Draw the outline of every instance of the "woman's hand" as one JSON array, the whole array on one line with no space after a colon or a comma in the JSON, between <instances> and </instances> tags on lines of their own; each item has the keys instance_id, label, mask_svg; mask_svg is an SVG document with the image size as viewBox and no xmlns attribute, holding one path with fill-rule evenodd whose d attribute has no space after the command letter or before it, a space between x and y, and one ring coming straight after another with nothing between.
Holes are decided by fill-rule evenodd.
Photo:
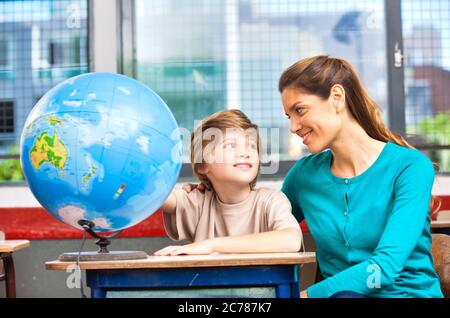
<instances>
[{"instance_id":1,"label":"woman's hand","mask_svg":"<svg viewBox=\"0 0 450 318\"><path fill-rule=\"evenodd\" d=\"M154 255L159 256L172 256L184 254L194 255L198 255L211 254L213 250L212 240L206 240L190 244L179 246L169 246L162 249L154 253Z\"/></svg>"},{"instance_id":2,"label":"woman's hand","mask_svg":"<svg viewBox=\"0 0 450 318\"><path fill-rule=\"evenodd\" d=\"M189 193L195 189L197 189L201 192L204 192L206 188L205 188L204 184L200 183L201 184L186 184L182 186L182 188L185 192Z\"/></svg>"},{"instance_id":3,"label":"woman's hand","mask_svg":"<svg viewBox=\"0 0 450 318\"><path fill-rule=\"evenodd\" d=\"M301 298L308 298L307 290L303 290L302 292L301 290L300 297Z\"/></svg>"}]
</instances>

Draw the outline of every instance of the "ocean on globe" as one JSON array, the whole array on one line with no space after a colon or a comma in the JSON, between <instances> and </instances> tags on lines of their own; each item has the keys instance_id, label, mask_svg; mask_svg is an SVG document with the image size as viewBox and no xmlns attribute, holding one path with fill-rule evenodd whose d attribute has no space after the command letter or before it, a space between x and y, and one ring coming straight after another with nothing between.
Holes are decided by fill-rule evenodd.
<instances>
[{"instance_id":1,"label":"ocean on globe","mask_svg":"<svg viewBox=\"0 0 450 318\"><path fill-rule=\"evenodd\" d=\"M178 178L181 165L181 140L176 121L168 107L158 95L140 82L122 75L110 73L87 73L66 80L47 92L34 107L27 118L21 137L20 148L22 169L32 193L44 208L60 221L80 229L79 220L84 219L94 222L94 232L110 232L125 229L138 223L152 214L161 206L172 190Z\"/></svg>"}]
</instances>

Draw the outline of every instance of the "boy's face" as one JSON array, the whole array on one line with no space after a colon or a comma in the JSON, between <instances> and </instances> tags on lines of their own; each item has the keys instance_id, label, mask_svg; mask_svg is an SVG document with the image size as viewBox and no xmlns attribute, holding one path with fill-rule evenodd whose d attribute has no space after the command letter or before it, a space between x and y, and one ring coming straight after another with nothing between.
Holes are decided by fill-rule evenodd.
<instances>
[{"instance_id":1,"label":"boy's face","mask_svg":"<svg viewBox=\"0 0 450 318\"><path fill-rule=\"evenodd\" d=\"M237 129L228 129L224 132L214 136L214 140L205 147L204 151L206 162L204 172L213 184L217 183L227 183L250 184L257 176L259 165L258 140L256 130L252 129L247 130Z\"/></svg>"}]
</instances>

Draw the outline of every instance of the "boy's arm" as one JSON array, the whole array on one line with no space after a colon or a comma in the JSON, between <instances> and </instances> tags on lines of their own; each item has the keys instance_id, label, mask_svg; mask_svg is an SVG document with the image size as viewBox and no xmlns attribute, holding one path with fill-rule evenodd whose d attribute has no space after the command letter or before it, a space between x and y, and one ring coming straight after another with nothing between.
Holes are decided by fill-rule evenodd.
<instances>
[{"instance_id":1,"label":"boy's arm","mask_svg":"<svg viewBox=\"0 0 450 318\"><path fill-rule=\"evenodd\" d=\"M163 215L164 221L169 220L167 223L170 223L166 226L166 233L168 230L170 231L175 233L179 232L177 230L175 213L176 213L177 202L176 197L173 191L172 191L164 203L161 208ZM167 217L164 217L164 214L167 214ZM170 228L170 230L167 228L168 225Z\"/></svg>"},{"instance_id":2,"label":"boy's arm","mask_svg":"<svg viewBox=\"0 0 450 318\"><path fill-rule=\"evenodd\" d=\"M161 207L164 225L167 235L173 240L186 240L191 242L195 240L196 230L201 213L201 205L205 196L205 194L195 191L189 194L178 188L174 188Z\"/></svg>"},{"instance_id":3,"label":"boy's arm","mask_svg":"<svg viewBox=\"0 0 450 318\"><path fill-rule=\"evenodd\" d=\"M163 212L163 213L174 214L175 214L177 203L176 197L173 191L172 191L164 203L161 208Z\"/></svg>"},{"instance_id":4,"label":"boy's arm","mask_svg":"<svg viewBox=\"0 0 450 318\"><path fill-rule=\"evenodd\" d=\"M301 230L297 228L285 228L287 229L230 237L224 237L216 238L181 246L169 246L156 252L155 255L172 255L189 254L193 255L198 254L209 254L214 252L225 253L258 253L281 252L297 252L301 249L302 235Z\"/></svg>"},{"instance_id":5,"label":"boy's arm","mask_svg":"<svg viewBox=\"0 0 450 318\"><path fill-rule=\"evenodd\" d=\"M213 252L228 253L242 253L287 252L297 252L301 249L302 233L298 228L288 228L284 229L258 233L232 237L227 237L215 238L211 240Z\"/></svg>"}]
</instances>

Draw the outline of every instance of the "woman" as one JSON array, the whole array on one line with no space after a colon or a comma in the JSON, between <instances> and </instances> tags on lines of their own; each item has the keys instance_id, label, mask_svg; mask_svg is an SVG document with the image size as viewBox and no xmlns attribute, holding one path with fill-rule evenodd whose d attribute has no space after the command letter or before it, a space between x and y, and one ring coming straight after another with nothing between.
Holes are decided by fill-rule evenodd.
<instances>
[{"instance_id":1,"label":"woman","mask_svg":"<svg viewBox=\"0 0 450 318\"><path fill-rule=\"evenodd\" d=\"M285 112L290 121L290 131L300 136L312 154L299 160L290 170L284 181L282 190L290 200L294 214L299 221L305 219L317 246L317 259L324 280L313 285L301 293L301 297L443 297L432 260L429 208L434 175L432 163L420 152L414 149L400 136L388 130L382 122L381 113L375 102L369 97L353 67L344 60L322 55L301 60L286 69L279 80L279 89Z\"/></svg>"}]
</instances>

